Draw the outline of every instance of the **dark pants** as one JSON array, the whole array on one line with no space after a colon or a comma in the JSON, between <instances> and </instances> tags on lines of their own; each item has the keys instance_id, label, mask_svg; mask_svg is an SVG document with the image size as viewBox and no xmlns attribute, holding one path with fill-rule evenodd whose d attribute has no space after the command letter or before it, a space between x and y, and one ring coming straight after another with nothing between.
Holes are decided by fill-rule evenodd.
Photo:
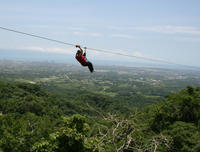
<instances>
[{"instance_id":1,"label":"dark pants","mask_svg":"<svg viewBox=\"0 0 200 152\"><path fill-rule=\"evenodd\" d=\"M92 72L94 71L93 66L91 62L87 61L88 62L82 63L82 66L88 66L89 69L91 73Z\"/></svg>"}]
</instances>

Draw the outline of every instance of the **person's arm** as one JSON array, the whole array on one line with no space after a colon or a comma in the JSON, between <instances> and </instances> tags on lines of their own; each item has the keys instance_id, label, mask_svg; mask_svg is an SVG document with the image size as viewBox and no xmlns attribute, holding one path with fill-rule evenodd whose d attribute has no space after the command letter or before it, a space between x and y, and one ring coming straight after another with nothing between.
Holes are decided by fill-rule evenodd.
<instances>
[{"instance_id":1,"label":"person's arm","mask_svg":"<svg viewBox=\"0 0 200 152\"><path fill-rule=\"evenodd\" d=\"M75 46L79 48L81 52L81 57L83 55L83 51L81 47L79 46L81 45L77 45Z\"/></svg>"},{"instance_id":2,"label":"person's arm","mask_svg":"<svg viewBox=\"0 0 200 152\"><path fill-rule=\"evenodd\" d=\"M84 51L83 56L86 57L86 52L85 53Z\"/></svg>"}]
</instances>

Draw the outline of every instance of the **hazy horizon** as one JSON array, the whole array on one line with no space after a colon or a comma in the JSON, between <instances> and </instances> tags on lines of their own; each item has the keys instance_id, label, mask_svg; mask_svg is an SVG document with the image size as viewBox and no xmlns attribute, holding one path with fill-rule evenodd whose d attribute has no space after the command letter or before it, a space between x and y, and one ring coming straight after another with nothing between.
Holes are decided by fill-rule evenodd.
<instances>
[{"instance_id":1,"label":"hazy horizon","mask_svg":"<svg viewBox=\"0 0 200 152\"><path fill-rule=\"evenodd\" d=\"M61 54L43 52L39 52L23 50L4 50L0 49L1 52L0 61L9 60L7 61L30 62L40 62L57 63L74 65L79 66L81 67L82 66L78 63L74 57L72 58L69 56ZM96 59L98 60L90 60L93 64L95 66L113 66L132 67L141 67L154 68L173 69L179 69L196 70L200 71L200 67L191 66L177 65L171 64L167 64L155 62L143 61L136 59L134 60L133 58L130 62L129 60L125 61L109 60L102 60Z\"/></svg>"},{"instance_id":2,"label":"hazy horizon","mask_svg":"<svg viewBox=\"0 0 200 152\"><path fill-rule=\"evenodd\" d=\"M78 44L93 48L109 50L115 52L145 58L151 58L184 65L200 67L199 57L200 55L200 11L199 12L200 1L194 0L189 1L185 0L170 0L166 1L160 0L155 1L151 0L147 1L143 0L107 1L91 1L87 0L83 1L76 0L64 1L65 0L51 1L43 0L27 1L23 0L19 1L6 0L1 2L0 9L0 18L1 22L0 26L46 37L74 44ZM77 64L74 60L74 55L77 48L31 37L14 33L0 29L0 58L9 58L26 60L29 53L35 61L38 58L46 60L46 56L52 60L54 55L56 61L65 61L65 56L69 57L70 62ZM127 57L88 50L88 59L94 62L99 61L108 62L112 62L113 64L134 62L151 64L151 62ZM5 53L5 50L16 50L8 53L11 55ZM26 52L20 51L21 50L26 50Z\"/></svg>"}]
</instances>

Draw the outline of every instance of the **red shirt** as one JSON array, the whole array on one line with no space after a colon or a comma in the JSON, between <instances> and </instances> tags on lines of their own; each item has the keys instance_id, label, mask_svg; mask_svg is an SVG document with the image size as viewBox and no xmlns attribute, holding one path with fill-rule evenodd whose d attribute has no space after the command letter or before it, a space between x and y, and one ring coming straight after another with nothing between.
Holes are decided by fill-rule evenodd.
<instances>
[{"instance_id":1,"label":"red shirt","mask_svg":"<svg viewBox=\"0 0 200 152\"><path fill-rule=\"evenodd\" d=\"M78 61L79 62L82 64L86 62L86 60L85 56L77 55L76 58Z\"/></svg>"}]
</instances>

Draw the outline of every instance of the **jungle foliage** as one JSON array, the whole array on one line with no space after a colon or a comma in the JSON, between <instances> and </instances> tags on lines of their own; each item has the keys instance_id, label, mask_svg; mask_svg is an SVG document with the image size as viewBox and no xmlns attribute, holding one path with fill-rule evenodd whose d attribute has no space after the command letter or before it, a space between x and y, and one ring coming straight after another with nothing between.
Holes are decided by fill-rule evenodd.
<instances>
[{"instance_id":1,"label":"jungle foliage","mask_svg":"<svg viewBox=\"0 0 200 152\"><path fill-rule=\"evenodd\" d=\"M75 152L104 151L108 152L117 151L134 151L138 152L162 151L198 152L200 148L200 88L189 86L180 92L168 95L162 102L140 109L133 108L124 114L118 111L125 111L124 107L117 106L117 109L112 108L113 100L108 96L98 94L86 95L77 101L65 100L43 89L39 85L26 83L14 83L0 82L0 151L7 152L11 151L16 152L22 151L33 152Z\"/></svg>"},{"instance_id":2,"label":"jungle foliage","mask_svg":"<svg viewBox=\"0 0 200 152\"><path fill-rule=\"evenodd\" d=\"M197 71L187 70L132 67L95 67L99 71L90 75L87 68L72 65L49 63L10 61L0 61L0 152L106 152L159 152L200 152L200 86L200 73Z\"/></svg>"}]
</instances>

